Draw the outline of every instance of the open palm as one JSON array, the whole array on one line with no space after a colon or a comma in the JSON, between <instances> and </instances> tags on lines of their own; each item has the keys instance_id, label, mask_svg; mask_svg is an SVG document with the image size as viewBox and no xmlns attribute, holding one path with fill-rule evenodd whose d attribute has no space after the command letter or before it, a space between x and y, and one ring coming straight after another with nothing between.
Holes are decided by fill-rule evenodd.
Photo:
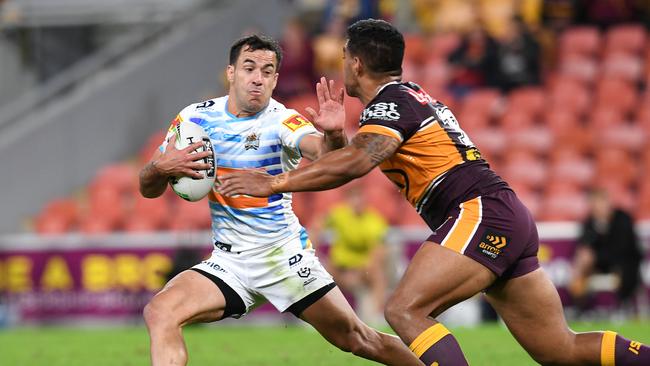
<instances>
[{"instance_id":1,"label":"open palm","mask_svg":"<svg viewBox=\"0 0 650 366\"><path fill-rule=\"evenodd\" d=\"M307 112L311 115L311 119L314 124L325 132L340 130L344 129L345 123L345 110L343 104L344 92L342 88L334 92L334 80L327 81L323 76L320 81L316 85L316 91L319 104L319 111L317 112L310 108L306 108Z\"/></svg>"}]
</instances>

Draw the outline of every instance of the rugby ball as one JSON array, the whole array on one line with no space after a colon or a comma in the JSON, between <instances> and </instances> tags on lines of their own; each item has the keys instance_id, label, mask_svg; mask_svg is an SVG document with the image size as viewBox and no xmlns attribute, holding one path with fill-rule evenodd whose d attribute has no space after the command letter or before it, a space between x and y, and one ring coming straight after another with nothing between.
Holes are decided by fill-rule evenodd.
<instances>
[{"instance_id":1,"label":"rugby ball","mask_svg":"<svg viewBox=\"0 0 650 366\"><path fill-rule=\"evenodd\" d=\"M188 201L198 201L205 197L212 189L215 183L216 171L216 162L213 147L209 136L203 128L197 124L189 121L178 121L173 127L176 136L175 149L183 149L196 142L202 141L204 146L196 150L196 152L209 151L213 153L209 156L201 160L210 165L210 169L198 171L202 174L203 178L183 177L170 179L170 184L174 192L180 197Z\"/></svg>"}]
</instances>

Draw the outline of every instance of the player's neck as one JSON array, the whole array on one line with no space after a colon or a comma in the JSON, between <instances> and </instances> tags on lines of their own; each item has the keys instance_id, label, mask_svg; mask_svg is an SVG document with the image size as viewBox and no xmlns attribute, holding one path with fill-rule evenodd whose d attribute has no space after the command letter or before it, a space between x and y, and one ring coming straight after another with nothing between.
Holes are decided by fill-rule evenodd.
<instances>
[{"instance_id":1,"label":"player's neck","mask_svg":"<svg viewBox=\"0 0 650 366\"><path fill-rule=\"evenodd\" d=\"M360 88L359 98L363 105L367 105L378 94L382 87L389 83L401 80L401 76L386 76L379 78L365 78L359 79Z\"/></svg>"}]
</instances>

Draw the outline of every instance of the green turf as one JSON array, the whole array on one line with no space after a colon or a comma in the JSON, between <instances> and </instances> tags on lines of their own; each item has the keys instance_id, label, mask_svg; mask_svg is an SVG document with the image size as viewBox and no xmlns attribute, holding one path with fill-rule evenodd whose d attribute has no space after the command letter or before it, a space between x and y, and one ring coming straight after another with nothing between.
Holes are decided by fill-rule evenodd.
<instances>
[{"instance_id":1,"label":"green turf","mask_svg":"<svg viewBox=\"0 0 650 366\"><path fill-rule=\"evenodd\" d=\"M372 363L341 352L328 344L313 330L303 327L264 327L200 326L187 329L185 333L190 355L190 365L281 365L285 366L354 365L371 365ZM148 365L148 339L144 327L97 329L87 329L48 327L4 330L0 330L0 365L7 366L104 366ZM515 342L507 330L497 325L486 325L475 328L453 329L472 365L531 365L535 364ZM631 322L622 324L580 324L573 326L577 330L609 329L646 343L650 342L650 322Z\"/></svg>"}]
</instances>

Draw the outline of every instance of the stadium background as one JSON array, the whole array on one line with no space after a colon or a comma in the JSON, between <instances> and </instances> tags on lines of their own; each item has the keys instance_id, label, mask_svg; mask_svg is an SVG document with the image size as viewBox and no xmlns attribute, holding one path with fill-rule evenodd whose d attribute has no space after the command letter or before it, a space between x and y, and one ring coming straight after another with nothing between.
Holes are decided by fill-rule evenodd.
<instances>
[{"instance_id":1,"label":"stadium background","mask_svg":"<svg viewBox=\"0 0 650 366\"><path fill-rule=\"evenodd\" d=\"M632 311L618 311L608 290L598 294L596 319L631 322L648 331L650 321L650 154L645 147L650 135L650 36L650 10L644 1L438 0L343 1L313 0L242 1L168 0L96 1L78 0L0 0L0 281L0 336L16 337L22 327L89 325L101 331L108 324L141 325L140 309L162 284L176 259L194 252L204 255L210 250L208 209L206 203L187 203L170 194L153 201L137 196L137 172L156 147L168 122L185 104L225 94L224 70L230 43L243 34L257 30L281 39L285 55L276 97L297 110L316 105L313 86L320 74L340 80L340 56L345 26L356 19L376 16L393 21L406 35L405 79L419 82L432 96L448 104L495 170L509 182L537 218L542 239L541 260L557 286L571 316L572 302L566 291L579 223L587 213L587 189L605 187L616 203L634 215L646 258L642 266L642 283ZM428 235L422 221L378 171L363 179L365 198L391 222L392 277L396 278L419 243ZM511 57L519 73L497 77L494 64L468 71L457 52L464 40L484 42L488 33L492 46L518 40L509 53L496 55L496 61ZM341 189L324 192L295 194L294 208L306 227L342 198ZM480 326L480 309L476 298L451 311L446 321L453 326ZM295 323L265 306L232 327ZM361 106L354 98L346 98L348 127L352 135ZM316 242L325 257L328 235ZM323 342L315 347L331 354Z\"/></svg>"}]
</instances>

